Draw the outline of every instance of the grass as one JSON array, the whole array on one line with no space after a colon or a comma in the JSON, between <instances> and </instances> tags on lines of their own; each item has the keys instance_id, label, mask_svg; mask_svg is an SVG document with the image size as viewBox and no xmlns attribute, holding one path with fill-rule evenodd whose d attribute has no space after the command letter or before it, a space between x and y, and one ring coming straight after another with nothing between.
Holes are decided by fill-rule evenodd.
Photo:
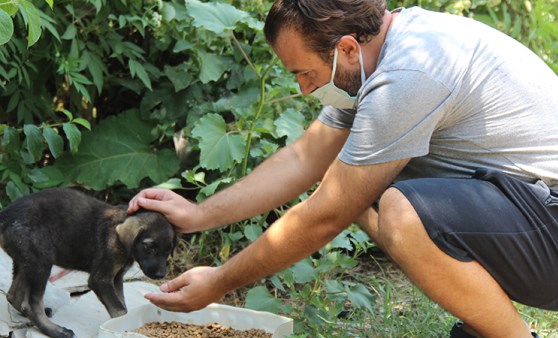
<instances>
[{"instance_id":1,"label":"grass","mask_svg":"<svg viewBox=\"0 0 558 338\"><path fill-rule=\"evenodd\" d=\"M367 322L366 329L354 337L418 337L422 338L435 337L448 337L450 329L457 319L428 298L412 284L401 271L386 259L370 257L369 261L361 262L358 273L368 279L369 283L377 297L375 312L367 316L359 318L361 322ZM546 311L525 306L520 304L515 304L524 319L541 338L558 338L558 312Z\"/></svg>"}]
</instances>

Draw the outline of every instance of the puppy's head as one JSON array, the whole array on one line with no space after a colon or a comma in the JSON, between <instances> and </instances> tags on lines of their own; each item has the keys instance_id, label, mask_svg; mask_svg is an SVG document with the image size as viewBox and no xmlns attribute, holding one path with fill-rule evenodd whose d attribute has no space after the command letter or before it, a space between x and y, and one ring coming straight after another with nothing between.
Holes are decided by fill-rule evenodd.
<instances>
[{"instance_id":1,"label":"puppy's head","mask_svg":"<svg viewBox=\"0 0 558 338\"><path fill-rule=\"evenodd\" d=\"M161 279L166 275L167 269L167 260L173 249L176 243L177 239L176 233L170 223L159 213L147 211L141 211L127 218L124 222L116 227L116 231L120 241L138 264L147 277L154 279Z\"/></svg>"}]
</instances>

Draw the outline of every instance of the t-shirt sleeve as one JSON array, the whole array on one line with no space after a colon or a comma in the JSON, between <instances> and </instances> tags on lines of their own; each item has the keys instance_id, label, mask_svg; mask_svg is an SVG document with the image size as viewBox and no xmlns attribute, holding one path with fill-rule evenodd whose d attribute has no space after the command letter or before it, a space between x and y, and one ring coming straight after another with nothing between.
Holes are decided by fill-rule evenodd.
<instances>
[{"instance_id":1,"label":"t-shirt sleeve","mask_svg":"<svg viewBox=\"0 0 558 338\"><path fill-rule=\"evenodd\" d=\"M352 109L338 109L331 106L324 106L321 112L318 116L318 120L327 125L334 128L345 129L351 128L355 116L356 110Z\"/></svg>"},{"instance_id":2,"label":"t-shirt sleeve","mask_svg":"<svg viewBox=\"0 0 558 338\"><path fill-rule=\"evenodd\" d=\"M444 118L451 97L450 92L444 85L419 71L399 70L380 73L365 83L365 87L359 95L358 108L351 128L351 132L339 155L339 159L347 164L357 165L378 164L400 159L418 157L428 154L430 140L434 132Z\"/></svg>"}]
</instances>

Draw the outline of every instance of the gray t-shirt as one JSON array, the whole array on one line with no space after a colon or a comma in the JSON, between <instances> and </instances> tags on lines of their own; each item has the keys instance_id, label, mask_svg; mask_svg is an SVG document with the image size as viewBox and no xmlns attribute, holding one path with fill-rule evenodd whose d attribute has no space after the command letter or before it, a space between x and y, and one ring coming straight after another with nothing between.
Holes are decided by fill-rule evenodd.
<instances>
[{"instance_id":1,"label":"gray t-shirt","mask_svg":"<svg viewBox=\"0 0 558 338\"><path fill-rule=\"evenodd\" d=\"M358 95L356 110L339 110L326 105L318 118L321 122L337 128L351 128L350 136L339 155L341 161L355 165L377 164L404 158L413 158L397 180L419 177L470 177L477 167L501 170L523 180L541 179L553 189L558 189L558 77L539 57L518 42L498 31L471 19L414 8L402 10L393 23L386 37L375 72L368 78Z\"/></svg>"}]
</instances>

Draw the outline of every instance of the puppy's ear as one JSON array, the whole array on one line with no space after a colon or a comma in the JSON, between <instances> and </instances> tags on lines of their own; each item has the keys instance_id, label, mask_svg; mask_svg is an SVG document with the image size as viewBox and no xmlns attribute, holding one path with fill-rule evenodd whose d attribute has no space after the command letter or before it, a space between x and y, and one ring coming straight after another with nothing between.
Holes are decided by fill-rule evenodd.
<instances>
[{"instance_id":1,"label":"puppy's ear","mask_svg":"<svg viewBox=\"0 0 558 338\"><path fill-rule=\"evenodd\" d=\"M143 229L142 221L141 223L138 218L134 216L129 216L131 217L126 218L124 222L116 226L116 230L118 237L120 241L124 246L128 252L130 252L137 236Z\"/></svg>"}]
</instances>

